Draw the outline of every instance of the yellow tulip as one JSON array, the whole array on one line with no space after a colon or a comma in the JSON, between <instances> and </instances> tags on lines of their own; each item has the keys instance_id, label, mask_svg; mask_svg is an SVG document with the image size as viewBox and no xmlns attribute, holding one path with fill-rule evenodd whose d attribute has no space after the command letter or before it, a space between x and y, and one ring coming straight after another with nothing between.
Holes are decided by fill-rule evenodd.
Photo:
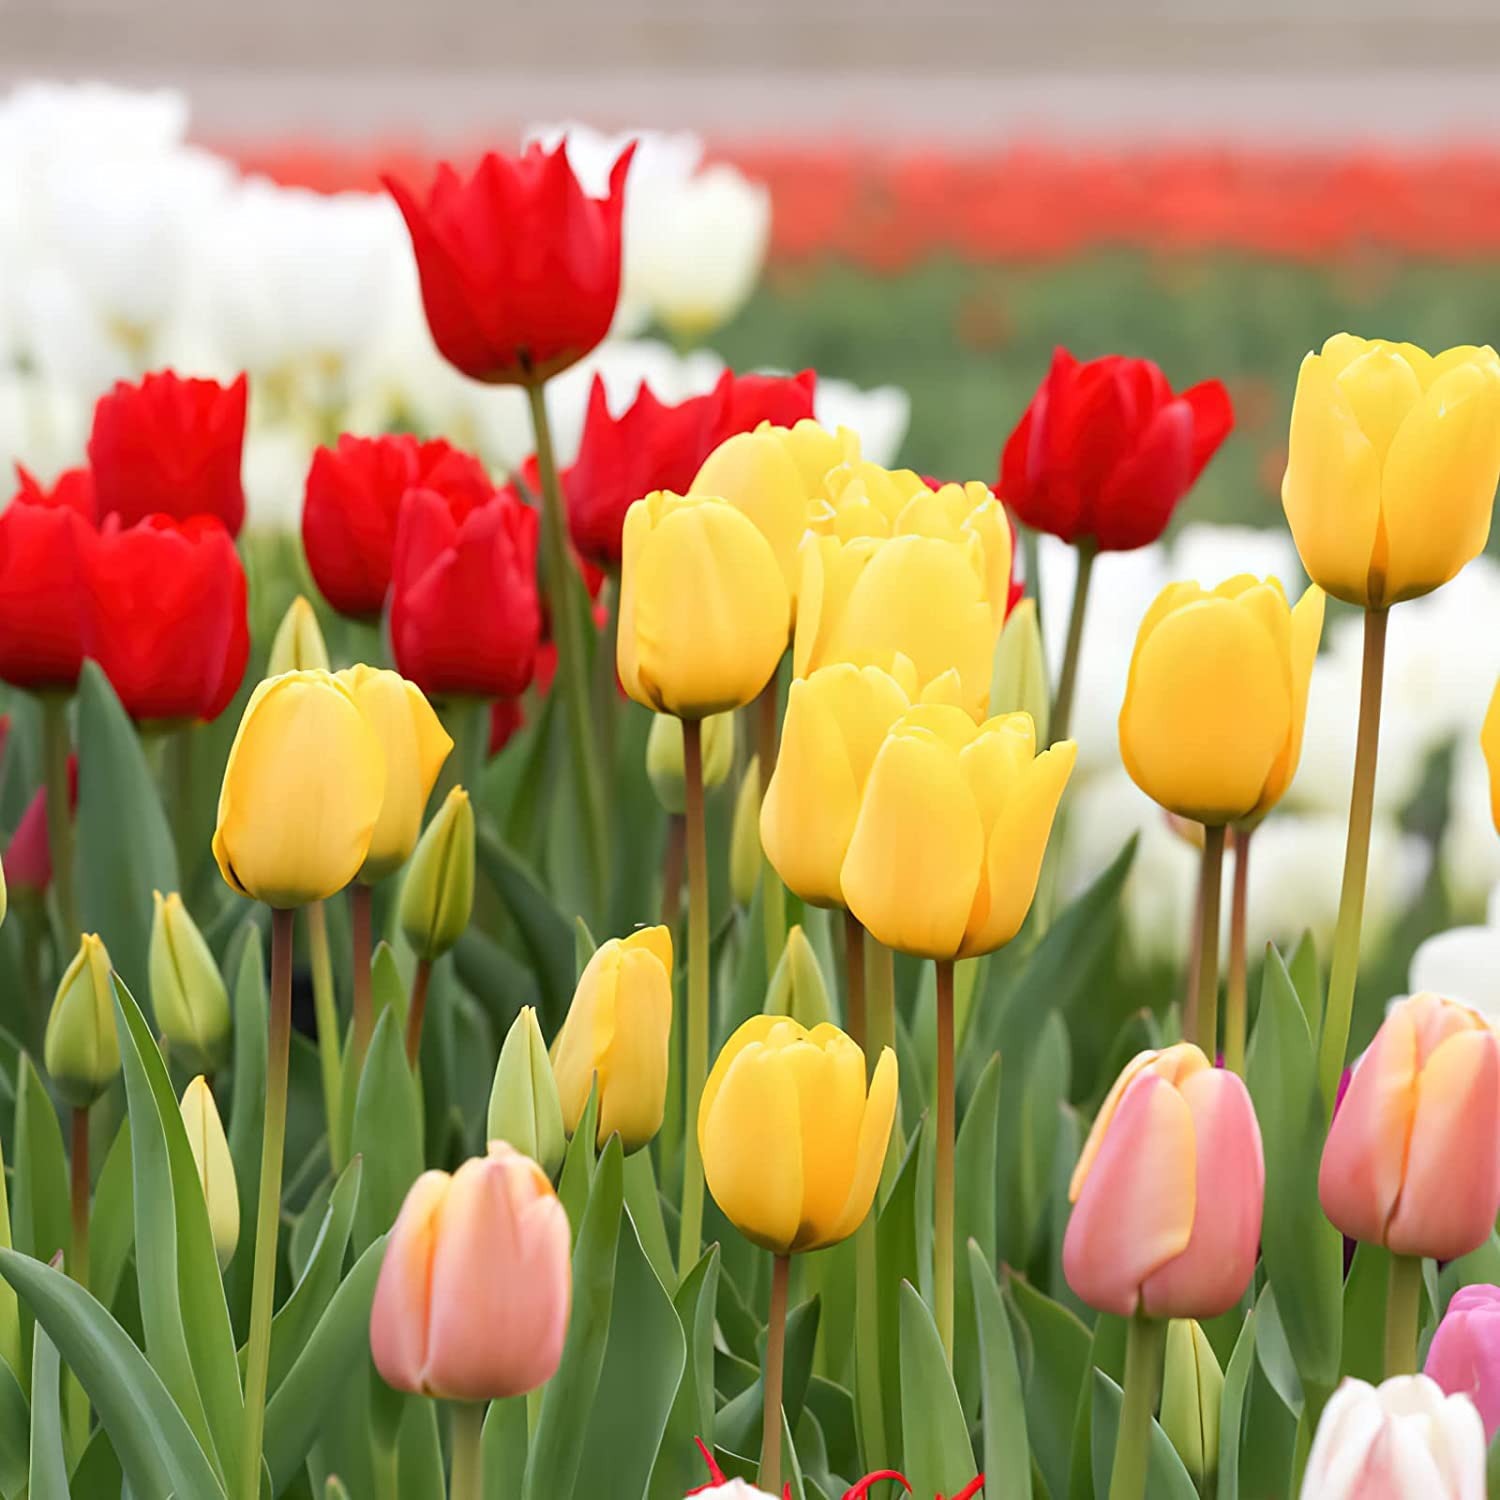
<instances>
[{"instance_id":1,"label":"yellow tulip","mask_svg":"<svg viewBox=\"0 0 1500 1500\"><path fill-rule=\"evenodd\" d=\"M680 496L659 490L630 506L624 523L617 660L620 679L630 697L648 707L684 718L702 718L752 702L771 678L786 647L790 616L789 593L771 546L745 515L718 497Z\"/></svg>"},{"instance_id":2,"label":"yellow tulip","mask_svg":"<svg viewBox=\"0 0 1500 1500\"><path fill-rule=\"evenodd\" d=\"M597 1144L601 1146L617 1132L627 1153L646 1145L661 1126L665 1105L672 1008L672 944L669 929L659 926L636 931L624 939L610 939L596 950L579 979L570 1009L553 1047L552 1062L566 1130L571 1137L585 1112L591 1087L597 1082L598 1104Z\"/></svg>"},{"instance_id":3,"label":"yellow tulip","mask_svg":"<svg viewBox=\"0 0 1500 1500\"><path fill-rule=\"evenodd\" d=\"M685 812L686 798L683 729L681 720L669 714L659 714L654 717L648 737L646 752L646 771L659 803L666 812L680 815ZM733 761L735 744L735 722L733 713L711 715L703 720L701 745L703 786L706 791L722 784L727 778Z\"/></svg>"},{"instance_id":4,"label":"yellow tulip","mask_svg":"<svg viewBox=\"0 0 1500 1500\"><path fill-rule=\"evenodd\" d=\"M1284 509L1307 574L1328 593L1355 604L1376 609L1424 594L1449 580L1485 547L1500 466L1500 359L1491 347L1460 346L1432 356L1415 345L1338 334L1302 361L1291 420L1288 463L1281 491Z\"/></svg>"},{"instance_id":5,"label":"yellow tulip","mask_svg":"<svg viewBox=\"0 0 1500 1500\"><path fill-rule=\"evenodd\" d=\"M1481 728L1480 742L1489 773L1492 815L1496 828L1500 832L1500 682L1497 682Z\"/></svg>"},{"instance_id":6,"label":"yellow tulip","mask_svg":"<svg viewBox=\"0 0 1500 1500\"><path fill-rule=\"evenodd\" d=\"M1077 755L1071 739L1035 755L1035 729L1028 713L996 716L978 726L960 709L931 704L914 706L896 720L874 757L842 871L843 904L887 947L934 959L968 958L994 950L1014 938L1031 904L1057 805Z\"/></svg>"},{"instance_id":7,"label":"yellow tulip","mask_svg":"<svg viewBox=\"0 0 1500 1500\"><path fill-rule=\"evenodd\" d=\"M897 1062L890 1048L883 1049L867 1092L864 1053L844 1032L825 1022L808 1031L789 1017L761 1015L750 1018L735 1031L717 1058L703 1091L696 1127L708 1186L722 1213L751 1241L778 1254L816 1250L853 1235L869 1212L880 1177L897 1102Z\"/></svg>"},{"instance_id":8,"label":"yellow tulip","mask_svg":"<svg viewBox=\"0 0 1500 1500\"><path fill-rule=\"evenodd\" d=\"M291 670L329 669L330 662L326 644L313 607L305 596L299 594L288 608L274 635L268 658L266 676L275 676Z\"/></svg>"},{"instance_id":9,"label":"yellow tulip","mask_svg":"<svg viewBox=\"0 0 1500 1500\"><path fill-rule=\"evenodd\" d=\"M349 688L328 672L292 672L260 683L251 695L229 753L221 789L212 848L223 878L237 893L284 909L329 897L354 879L364 864L381 810L385 783L384 755L379 737Z\"/></svg>"},{"instance_id":10,"label":"yellow tulip","mask_svg":"<svg viewBox=\"0 0 1500 1500\"><path fill-rule=\"evenodd\" d=\"M831 431L812 419L802 419L790 428L775 427L768 422L762 422L756 432L773 434L780 441L800 472L806 492L811 496L821 489L826 475L838 465L860 461L861 445L858 433L842 425Z\"/></svg>"},{"instance_id":11,"label":"yellow tulip","mask_svg":"<svg viewBox=\"0 0 1500 1500\"><path fill-rule=\"evenodd\" d=\"M1123 763L1138 786L1171 812L1209 824L1255 822L1287 791L1300 757L1310 678L1322 627L1325 597L1315 584L1290 609L1279 582L1242 575L1206 592L1193 582L1168 585L1151 605L1140 627L1118 724Z\"/></svg>"},{"instance_id":12,"label":"yellow tulip","mask_svg":"<svg viewBox=\"0 0 1500 1500\"><path fill-rule=\"evenodd\" d=\"M420 688L394 671L358 664L334 674L351 692L380 739L385 761L385 787L381 808L359 880L374 885L404 864L420 837L423 814L438 775L454 744Z\"/></svg>"},{"instance_id":13,"label":"yellow tulip","mask_svg":"<svg viewBox=\"0 0 1500 1500\"><path fill-rule=\"evenodd\" d=\"M229 1264L237 1247L240 1230L240 1213L236 1174L218 1108L204 1076L199 1075L190 1082L181 1099L180 1109L203 1193L220 1270Z\"/></svg>"}]
</instances>

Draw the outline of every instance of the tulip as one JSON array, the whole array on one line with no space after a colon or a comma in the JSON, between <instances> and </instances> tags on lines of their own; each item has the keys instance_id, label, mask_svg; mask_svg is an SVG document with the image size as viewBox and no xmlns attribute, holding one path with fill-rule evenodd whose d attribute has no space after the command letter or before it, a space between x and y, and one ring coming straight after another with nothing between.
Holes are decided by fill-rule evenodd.
<instances>
[{"instance_id":1,"label":"tulip","mask_svg":"<svg viewBox=\"0 0 1500 1500\"><path fill-rule=\"evenodd\" d=\"M1038 738L1046 739L1050 711L1049 685L1038 614L1035 599L1022 599L1012 610L1002 631L996 654L990 689L989 710L991 715L1015 712L1028 712L1037 726Z\"/></svg>"},{"instance_id":2,"label":"tulip","mask_svg":"<svg viewBox=\"0 0 1500 1500\"><path fill-rule=\"evenodd\" d=\"M583 1117L591 1090L598 1089L597 1144L601 1147L617 1133L627 1154L649 1143L661 1126L665 1106L672 1012L672 939L667 927L640 928L625 939L609 939L596 950L581 974L569 1011L553 1047L553 1068L567 1133L572 1136Z\"/></svg>"},{"instance_id":3,"label":"tulip","mask_svg":"<svg viewBox=\"0 0 1500 1500\"><path fill-rule=\"evenodd\" d=\"M564 1161L566 1142L561 1105L551 1063L533 1007L522 1007L507 1034L498 1061L488 1105L486 1139L504 1141L539 1164L549 1179L554 1177Z\"/></svg>"},{"instance_id":4,"label":"tulip","mask_svg":"<svg viewBox=\"0 0 1500 1500\"><path fill-rule=\"evenodd\" d=\"M788 593L770 544L742 513L720 499L655 492L630 506L624 529L617 662L621 681L628 695L649 708L697 720L743 705L757 697L773 675L785 647L790 610Z\"/></svg>"},{"instance_id":5,"label":"tulip","mask_svg":"<svg viewBox=\"0 0 1500 1500\"><path fill-rule=\"evenodd\" d=\"M1416 346L1337 334L1303 359L1297 382L1281 500L1308 576L1332 596L1375 610L1424 594L1446 582L1485 547L1500 466L1500 359L1491 347L1458 346L1432 357Z\"/></svg>"},{"instance_id":6,"label":"tulip","mask_svg":"<svg viewBox=\"0 0 1500 1500\"><path fill-rule=\"evenodd\" d=\"M735 903L744 908L749 908L761 877L764 854L760 824L762 806L759 756L751 756L736 796L731 832L730 859L730 887Z\"/></svg>"},{"instance_id":7,"label":"tulip","mask_svg":"<svg viewBox=\"0 0 1500 1500\"><path fill-rule=\"evenodd\" d=\"M1486 1493L1486 1454L1483 1424L1472 1403L1464 1395L1445 1395L1439 1386L1423 1375L1390 1378L1376 1388L1363 1381L1346 1377L1325 1406L1311 1447L1300 1493L1302 1500L1483 1500Z\"/></svg>"},{"instance_id":8,"label":"tulip","mask_svg":"<svg viewBox=\"0 0 1500 1500\"><path fill-rule=\"evenodd\" d=\"M485 1156L469 1159L453 1174L430 1170L420 1176L409 1191L387 1243L371 1311L370 1336L372 1357L383 1379L396 1390L463 1401L487 1401L524 1393L543 1385L558 1368L568 1322L571 1293L570 1234L567 1216L540 1167L502 1141L495 1141Z\"/></svg>"},{"instance_id":9,"label":"tulip","mask_svg":"<svg viewBox=\"0 0 1500 1500\"><path fill-rule=\"evenodd\" d=\"M461 787L453 787L424 831L412 856L402 888L399 917L405 939L421 961L432 962L450 950L468 925L473 903L475 872L475 834L473 809L468 793Z\"/></svg>"},{"instance_id":10,"label":"tulip","mask_svg":"<svg viewBox=\"0 0 1500 1500\"><path fill-rule=\"evenodd\" d=\"M1500 1430L1500 1287L1484 1284L1464 1286L1454 1293L1431 1341L1423 1372L1449 1395L1467 1397L1475 1404L1483 1423L1487 1446Z\"/></svg>"},{"instance_id":11,"label":"tulip","mask_svg":"<svg viewBox=\"0 0 1500 1500\"><path fill-rule=\"evenodd\" d=\"M1124 1317L1208 1319L1236 1305L1254 1270L1262 1221L1264 1170L1260 1131L1248 1093L1238 1075L1215 1068L1195 1045L1180 1043L1165 1050L1143 1052L1127 1064L1100 1109L1072 1177L1068 1195L1074 1206L1063 1245L1063 1267L1070 1288L1091 1307Z\"/></svg>"},{"instance_id":12,"label":"tulip","mask_svg":"<svg viewBox=\"0 0 1500 1500\"><path fill-rule=\"evenodd\" d=\"M832 1009L828 990L818 958L799 923L789 929L785 946L770 979L763 1011L767 1015L789 1017L808 1030L832 1020Z\"/></svg>"},{"instance_id":13,"label":"tulip","mask_svg":"<svg viewBox=\"0 0 1500 1500\"><path fill-rule=\"evenodd\" d=\"M49 508L71 509L92 526L100 519L92 473L88 467L78 467L62 470L50 486L41 482L18 462L15 466L18 485L16 500Z\"/></svg>"},{"instance_id":14,"label":"tulip","mask_svg":"<svg viewBox=\"0 0 1500 1500\"><path fill-rule=\"evenodd\" d=\"M115 515L126 529L158 512L182 522L197 516L215 516L232 536L238 534L244 518L245 501L240 472L247 406L247 381L243 374L226 388L211 380L185 379L168 370L144 376L137 384L120 382L97 402L87 448L100 520Z\"/></svg>"},{"instance_id":15,"label":"tulip","mask_svg":"<svg viewBox=\"0 0 1500 1500\"><path fill-rule=\"evenodd\" d=\"M329 673L293 672L262 682L251 695L227 758L212 848L224 880L237 893L282 909L328 898L355 878L364 864L382 806L385 781L384 757L379 737L349 688Z\"/></svg>"},{"instance_id":16,"label":"tulip","mask_svg":"<svg viewBox=\"0 0 1500 1500\"><path fill-rule=\"evenodd\" d=\"M1201 1494L1218 1469L1220 1417L1224 1378L1214 1351L1199 1323L1190 1319L1172 1320L1167 1335L1161 1406L1161 1424Z\"/></svg>"},{"instance_id":17,"label":"tulip","mask_svg":"<svg viewBox=\"0 0 1500 1500\"><path fill-rule=\"evenodd\" d=\"M298 594L281 620L273 639L267 663L266 676L276 676L288 671L329 670L331 665L325 641L312 606L304 595Z\"/></svg>"},{"instance_id":18,"label":"tulip","mask_svg":"<svg viewBox=\"0 0 1500 1500\"><path fill-rule=\"evenodd\" d=\"M24 483L21 491L0 514L0 680L24 689L72 691L84 657L82 617L79 604L83 588L83 549L92 529L92 514L85 515L58 492L29 492Z\"/></svg>"},{"instance_id":19,"label":"tulip","mask_svg":"<svg viewBox=\"0 0 1500 1500\"><path fill-rule=\"evenodd\" d=\"M1492 820L1500 832L1500 682L1497 683L1481 727L1480 741L1489 777Z\"/></svg>"},{"instance_id":20,"label":"tulip","mask_svg":"<svg viewBox=\"0 0 1500 1500\"><path fill-rule=\"evenodd\" d=\"M660 805L668 814L681 815L686 812L682 721L669 714L657 714L653 719L647 742L646 757L647 774ZM735 742L734 715L725 713L710 716L702 722L702 771L704 790L713 788L725 782L732 764Z\"/></svg>"},{"instance_id":21,"label":"tulip","mask_svg":"<svg viewBox=\"0 0 1500 1500\"><path fill-rule=\"evenodd\" d=\"M97 935L83 934L78 951L65 969L54 997L45 1032L44 1059L50 1077L65 1101L76 1110L86 1110L112 1083L120 1071L120 1056L115 1024L111 964L107 950Z\"/></svg>"},{"instance_id":22,"label":"tulip","mask_svg":"<svg viewBox=\"0 0 1500 1500\"><path fill-rule=\"evenodd\" d=\"M19 893L36 896L44 894L51 882L53 873L48 831L48 790L45 784L38 788L23 812L4 851L4 863L9 886ZM77 756L70 753L65 763L70 815L77 811Z\"/></svg>"},{"instance_id":23,"label":"tulip","mask_svg":"<svg viewBox=\"0 0 1500 1500\"><path fill-rule=\"evenodd\" d=\"M177 892L153 891L154 915L149 946L148 966L152 1007L157 1024L172 1054L194 1072L215 1073L227 1061L231 1030L231 1014L227 990L212 953Z\"/></svg>"},{"instance_id":24,"label":"tulip","mask_svg":"<svg viewBox=\"0 0 1500 1500\"><path fill-rule=\"evenodd\" d=\"M191 1081L181 1099L181 1113L203 1193L217 1258L221 1271L230 1263L237 1247L240 1229L240 1209L235 1171L221 1119L212 1092L203 1076L199 1075Z\"/></svg>"}]
</instances>

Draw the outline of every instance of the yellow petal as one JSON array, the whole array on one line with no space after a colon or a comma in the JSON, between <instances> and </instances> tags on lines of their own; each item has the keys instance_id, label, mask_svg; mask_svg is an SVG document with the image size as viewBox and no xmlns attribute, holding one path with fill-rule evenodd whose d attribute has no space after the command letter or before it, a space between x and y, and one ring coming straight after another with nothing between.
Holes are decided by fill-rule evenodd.
<instances>
[{"instance_id":1,"label":"yellow petal","mask_svg":"<svg viewBox=\"0 0 1500 1500\"><path fill-rule=\"evenodd\" d=\"M1347 365L1336 377L1338 387L1381 464L1384 460L1395 434L1422 396L1422 387L1411 365L1398 349L1376 343Z\"/></svg>"},{"instance_id":2,"label":"yellow petal","mask_svg":"<svg viewBox=\"0 0 1500 1500\"><path fill-rule=\"evenodd\" d=\"M870 1211L883 1167L897 1103L898 1087L897 1059L893 1051L888 1046L882 1050L870 1083L854 1153L854 1170L845 1204L825 1243L835 1243L854 1233Z\"/></svg>"},{"instance_id":3,"label":"yellow petal","mask_svg":"<svg viewBox=\"0 0 1500 1500\"><path fill-rule=\"evenodd\" d=\"M670 929L663 925L638 928L620 941L626 951L643 951L652 953L670 977L673 966L673 947Z\"/></svg>"},{"instance_id":4,"label":"yellow petal","mask_svg":"<svg viewBox=\"0 0 1500 1500\"><path fill-rule=\"evenodd\" d=\"M845 1208L857 1160L856 1148L865 1105L865 1065L862 1051L837 1028L825 1022L812 1029L806 1040L782 1049L780 1056L797 1086L802 1151L802 1203L799 1228L794 1248L807 1249L826 1242L839 1225Z\"/></svg>"},{"instance_id":5,"label":"yellow petal","mask_svg":"<svg viewBox=\"0 0 1500 1500\"><path fill-rule=\"evenodd\" d=\"M1494 690L1481 728L1480 743L1489 774L1492 816L1496 829L1500 832L1500 680Z\"/></svg>"},{"instance_id":6,"label":"yellow petal","mask_svg":"<svg viewBox=\"0 0 1500 1500\"><path fill-rule=\"evenodd\" d=\"M615 984L611 1032L596 1061L601 1083L597 1143L601 1146L618 1133L626 1153L639 1149L653 1138L662 1124L667 1090L672 1004L669 939L665 966L659 950L660 938L652 940L651 934L667 935L664 927L637 933L620 943L620 962Z\"/></svg>"},{"instance_id":7,"label":"yellow petal","mask_svg":"<svg viewBox=\"0 0 1500 1500\"><path fill-rule=\"evenodd\" d=\"M798 546L807 527L810 495L800 472L784 444L767 433L738 433L719 445L702 464L689 489L689 494L721 497L748 517L770 544L790 591L795 587L795 563Z\"/></svg>"},{"instance_id":8,"label":"yellow petal","mask_svg":"<svg viewBox=\"0 0 1500 1500\"><path fill-rule=\"evenodd\" d=\"M1326 597L1316 584L1310 585L1291 612L1290 621L1291 724L1287 739L1269 774L1260 799L1251 817L1260 818L1277 803L1290 785L1299 765L1304 732L1311 676L1318 649L1325 613Z\"/></svg>"}]
</instances>

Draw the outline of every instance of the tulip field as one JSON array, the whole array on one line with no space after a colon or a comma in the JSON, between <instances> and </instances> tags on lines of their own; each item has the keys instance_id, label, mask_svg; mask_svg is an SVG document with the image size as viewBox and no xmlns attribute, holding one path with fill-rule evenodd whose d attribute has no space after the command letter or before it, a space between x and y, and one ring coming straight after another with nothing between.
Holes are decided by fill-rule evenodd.
<instances>
[{"instance_id":1,"label":"tulip field","mask_svg":"<svg viewBox=\"0 0 1500 1500\"><path fill-rule=\"evenodd\" d=\"M753 163L706 162L693 139L548 128L463 159L394 161L377 190L316 193L250 174L190 140L174 97L35 86L0 101L0 211L1 314L0 436L17 469L0 536L0 1500L1495 1500L1500 1485L1500 905L1500 659L1500 571L1485 555L1500 474L1500 361L1478 316L1444 347L1400 327L1320 326L1262 394L1261 528L1201 519L1255 393L1229 362L1173 368L1093 327L1005 369L1014 407L944 450L930 405L920 469L899 466L911 400L900 370L825 370L806 358L786 240ZM116 236L98 249L75 229L85 187ZM720 357L781 333L796 352Z\"/></svg>"}]
</instances>

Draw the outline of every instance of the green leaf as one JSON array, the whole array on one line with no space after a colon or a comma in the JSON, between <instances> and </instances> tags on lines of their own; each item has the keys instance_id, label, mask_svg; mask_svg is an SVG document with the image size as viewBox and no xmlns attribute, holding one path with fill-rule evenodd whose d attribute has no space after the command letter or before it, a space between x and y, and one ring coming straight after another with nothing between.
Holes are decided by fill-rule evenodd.
<instances>
[{"instance_id":1,"label":"green leaf","mask_svg":"<svg viewBox=\"0 0 1500 1500\"><path fill-rule=\"evenodd\" d=\"M909 1281L901 1287L900 1356L902 1409L903 1469L915 1495L954 1495L971 1481L977 1472L963 1411L931 1312Z\"/></svg>"},{"instance_id":2,"label":"green leaf","mask_svg":"<svg viewBox=\"0 0 1500 1500\"><path fill-rule=\"evenodd\" d=\"M1303 1401L1303 1391L1293 1355L1287 1339L1279 1308L1275 1287L1268 1283L1264 1287L1257 1305L1258 1312L1256 1341L1257 1363L1260 1370L1284 1406L1292 1412L1300 1412Z\"/></svg>"},{"instance_id":3,"label":"green leaf","mask_svg":"<svg viewBox=\"0 0 1500 1500\"><path fill-rule=\"evenodd\" d=\"M640 1150L624 1159L624 1190L625 1200L645 1252L664 1288L675 1289L677 1280L672 1250L665 1224L650 1150Z\"/></svg>"},{"instance_id":4,"label":"green leaf","mask_svg":"<svg viewBox=\"0 0 1500 1500\"><path fill-rule=\"evenodd\" d=\"M962 1247L974 1240L986 1267L996 1262L996 1188L1000 1062L997 1054L985 1067L965 1112L955 1148L956 1207L954 1232L955 1244ZM968 1317L958 1316L955 1329L954 1374L968 1421L977 1418L982 1392L978 1328ZM955 1307L965 1309L973 1304L975 1292L972 1286L970 1256L960 1253L955 1258Z\"/></svg>"},{"instance_id":5,"label":"green leaf","mask_svg":"<svg viewBox=\"0 0 1500 1500\"><path fill-rule=\"evenodd\" d=\"M119 1460L115 1452L107 1430L102 1426L96 1426L86 1448L72 1474L72 1485L79 1497L112 1496L121 1493L124 1481Z\"/></svg>"},{"instance_id":6,"label":"green leaf","mask_svg":"<svg viewBox=\"0 0 1500 1500\"><path fill-rule=\"evenodd\" d=\"M234 1032L231 1107L227 1137L236 1176L241 1232L235 1257L226 1271L226 1288L236 1329L247 1335L255 1245L263 1133L269 1018L263 939L259 927L249 920L241 927L242 943L233 981Z\"/></svg>"},{"instance_id":7,"label":"green leaf","mask_svg":"<svg viewBox=\"0 0 1500 1500\"><path fill-rule=\"evenodd\" d=\"M67 1463L64 1449L60 1395L60 1367L57 1349L42 1330L36 1336L33 1355L29 1477L28 1500L70 1500ZM8 1493L14 1493L12 1486L0 1479Z\"/></svg>"},{"instance_id":8,"label":"green leaf","mask_svg":"<svg viewBox=\"0 0 1500 1500\"><path fill-rule=\"evenodd\" d=\"M19 1063L15 1117L14 1201L11 1220L14 1248L46 1263L70 1243L68 1166L59 1119L47 1090L29 1057L23 1054Z\"/></svg>"},{"instance_id":9,"label":"green leaf","mask_svg":"<svg viewBox=\"0 0 1500 1500\"><path fill-rule=\"evenodd\" d=\"M1255 1362L1257 1310L1253 1309L1245 1319L1226 1370L1220 1410L1220 1443L1217 1500L1239 1500L1240 1450L1248 1397L1248 1389Z\"/></svg>"},{"instance_id":10,"label":"green leaf","mask_svg":"<svg viewBox=\"0 0 1500 1500\"><path fill-rule=\"evenodd\" d=\"M1077 1405L1090 1364L1090 1334L1076 1316L1017 1276L1010 1276L1004 1289L1014 1323L1018 1320L1027 1337L1017 1340L1025 1352L1022 1369L1028 1430L1033 1453L1050 1495L1067 1495L1071 1448Z\"/></svg>"},{"instance_id":11,"label":"green leaf","mask_svg":"<svg viewBox=\"0 0 1500 1500\"><path fill-rule=\"evenodd\" d=\"M116 1322L88 1293L59 1271L13 1251L0 1251L0 1273L13 1285L82 1384L108 1434L131 1490L140 1497L174 1496L221 1500L225 1492L212 1466L155 1370Z\"/></svg>"},{"instance_id":12,"label":"green leaf","mask_svg":"<svg viewBox=\"0 0 1500 1500\"><path fill-rule=\"evenodd\" d=\"M19 1381L25 1373L19 1304L13 1289L6 1283L0 1282L0 1363ZM3 1146L0 1146L0 1248L12 1248L11 1228L6 1181Z\"/></svg>"},{"instance_id":13,"label":"green leaf","mask_svg":"<svg viewBox=\"0 0 1500 1500\"><path fill-rule=\"evenodd\" d=\"M128 1117L122 1120L95 1183L90 1218L90 1289L105 1307L112 1307L121 1276L132 1250L134 1237L134 1197L133 1162Z\"/></svg>"},{"instance_id":14,"label":"green leaf","mask_svg":"<svg viewBox=\"0 0 1500 1500\"><path fill-rule=\"evenodd\" d=\"M583 971L596 950L598 945L582 915L577 915L574 921L574 950L576 975L581 977Z\"/></svg>"},{"instance_id":15,"label":"green leaf","mask_svg":"<svg viewBox=\"0 0 1500 1500\"><path fill-rule=\"evenodd\" d=\"M815 1296L798 1304L788 1314L785 1337L782 1399L783 1413L790 1426L799 1420L810 1376L819 1322L819 1302ZM718 1412L715 1429L717 1442L732 1452L757 1451L763 1424L764 1392L763 1377L764 1339L762 1335L755 1378Z\"/></svg>"},{"instance_id":16,"label":"green leaf","mask_svg":"<svg viewBox=\"0 0 1500 1500\"><path fill-rule=\"evenodd\" d=\"M1384 1332L1391 1253L1379 1244L1359 1243L1343 1290L1343 1339L1339 1376L1357 1378L1379 1386L1384 1377Z\"/></svg>"},{"instance_id":17,"label":"green leaf","mask_svg":"<svg viewBox=\"0 0 1500 1500\"><path fill-rule=\"evenodd\" d=\"M1316 1034L1320 1028L1323 1008L1323 995L1320 971L1314 941L1310 931L1305 931L1297 944L1287 965L1289 977L1302 1008L1310 1033Z\"/></svg>"},{"instance_id":18,"label":"green leaf","mask_svg":"<svg viewBox=\"0 0 1500 1500\"><path fill-rule=\"evenodd\" d=\"M388 1010L376 1026L359 1084L351 1138L351 1153L365 1158L354 1218L354 1250L359 1256L393 1225L408 1191L423 1169L422 1110L416 1082L407 1064L403 1042L394 1015Z\"/></svg>"},{"instance_id":19,"label":"green leaf","mask_svg":"<svg viewBox=\"0 0 1500 1500\"><path fill-rule=\"evenodd\" d=\"M136 730L97 663L85 660L77 689L77 740L89 753L79 757L75 855L79 914L82 930L106 935L113 969L134 989L146 993L148 946L153 914L152 890L168 892L181 888L172 833Z\"/></svg>"},{"instance_id":20,"label":"green leaf","mask_svg":"<svg viewBox=\"0 0 1500 1500\"><path fill-rule=\"evenodd\" d=\"M1120 1386L1106 1374L1096 1369L1093 1374L1092 1454L1095 1489L1098 1495L1108 1494L1123 1397ZM1197 1490L1166 1434L1153 1417L1145 1492L1151 1500L1198 1500Z\"/></svg>"},{"instance_id":21,"label":"green leaf","mask_svg":"<svg viewBox=\"0 0 1500 1500\"><path fill-rule=\"evenodd\" d=\"M881 1380L889 1463L894 1467L901 1468L902 1405L899 1361L901 1292L905 1283L917 1284L919 1273L916 1230L917 1181L924 1128L915 1131L898 1174L877 1222L877 1295L881 1360Z\"/></svg>"},{"instance_id":22,"label":"green leaf","mask_svg":"<svg viewBox=\"0 0 1500 1500\"><path fill-rule=\"evenodd\" d=\"M0 1492L10 1500L25 1495L29 1478L27 1454L37 1414L28 1410L27 1398L9 1364L0 1363ZM31 1381L34 1398L45 1406L45 1388L38 1383L43 1370L43 1345L50 1351L51 1369L51 1405L55 1414L59 1405L57 1358L43 1332L35 1336Z\"/></svg>"},{"instance_id":23,"label":"green leaf","mask_svg":"<svg viewBox=\"0 0 1500 1500\"><path fill-rule=\"evenodd\" d=\"M527 1426L527 1396L516 1396L491 1402L483 1427L482 1446L483 1500L514 1500L522 1493L529 1440Z\"/></svg>"},{"instance_id":24,"label":"green leaf","mask_svg":"<svg viewBox=\"0 0 1500 1500\"><path fill-rule=\"evenodd\" d=\"M703 1475L693 1439L700 1438L712 1448L715 1417L713 1340L720 1270L718 1245L711 1245L687 1276L672 1301L685 1339L685 1363L649 1487L649 1500L679 1500Z\"/></svg>"},{"instance_id":25,"label":"green leaf","mask_svg":"<svg viewBox=\"0 0 1500 1500\"><path fill-rule=\"evenodd\" d=\"M1031 1462L1021 1378L1009 1319L985 1250L972 1238L967 1247L968 1278L972 1291L981 1367L985 1493L988 1500L1032 1500Z\"/></svg>"},{"instance_id":26,"label":"green leaf","mask_svg":"<svg viewBox=\"0 0 1500 1500\"><path fill-rule=\"evenodd\" d=\"M569 1142L558 1184L558 1196L567 1214L575 1248L595 1176L598 1098L597 1077L590 1087L590 1093L578 1126Z\"/></svg>"}]
</instances>

